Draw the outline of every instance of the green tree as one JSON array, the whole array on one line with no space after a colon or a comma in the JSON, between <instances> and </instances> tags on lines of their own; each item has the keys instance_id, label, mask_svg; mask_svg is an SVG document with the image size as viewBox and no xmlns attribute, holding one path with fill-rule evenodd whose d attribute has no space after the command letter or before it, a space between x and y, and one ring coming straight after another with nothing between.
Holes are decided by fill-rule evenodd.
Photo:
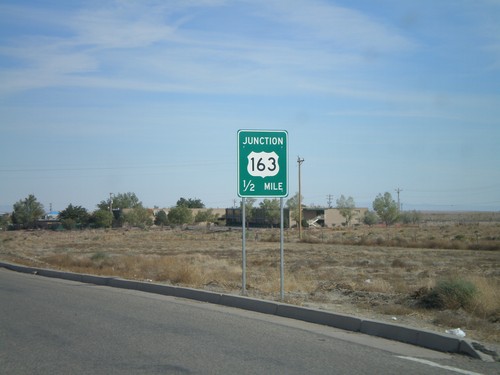
<instances>
[{"instance_id":1,"label":"green tree","mask_svg":"<svg viewBox=\"0 0 500 375\"><path fill-rule=\"evenodd\" d=\"M159 210L155 216L154 224L158 226L161 226L168 225L168 219L167 215L164 210Z\"/></svg>"},{"instance_id":2,"label":"green tree","mask_svg":"<svg viewBox=\"0 0 500 375\"><path fill-rule=\"evenodd\" d=\"M379 219L376 213L372 211L366 211L364 215L363 221L364 223L365 224L370 226L375 224L378 223Z\"/></svg>"},{"instance_id":3,"label":"green tree","mask_svg":"<svg viewBox=\"0 0 500 375\"><path fill-rule=\"evenodd\" d=\"M126 210L123 215L123 221L129 225L133 227L145 228L151 226L153 223L152 216L149 210L141 206Z\"/></svg>"},{"instance_id":4,"label":"green tree","mask_svg":"<svg viewBox=\"0 0 500 375\"><path fill-rule=\"evenodd\" d=\"M189 224L193 222L193 217L191 209L185 206L177 206L179 207L174 207L170 209L168 215L167 215L169 223L178 225Z\"/></svg>"},{"instance_id":5,"label":"green tree","mask_svg":"<svg viewBox=\"0 0 500 375\"><path fill-rule=\"evenodd\" d=\"M110 210L110 206L114 209L131 209L139 207L143 207L141 202L138 198L135 193L130 192L124 193L112 194L110 198L106 200L101 201L97 206L100 210Z\"/></svg>"},{"instance_id":6,"label":"green tree","mask_svg":"<svg viewBox=\"0 0 500 375\"><path fill-rule=\"evenodd\" d=\"M40 219L45 213L44 209L42 204L38 202L35 196L32 194L26 198L15 203L13 207L12 219L12 223L21 225L24 228L29 229L34 228L36 224L36 220Z\"/></svg>"},{"instance_id":7,"label":"green tree","mask_svg":"<svg viewBox=\"0 0 500 375\"><path fill-rule=\"evenodd\" d=\"M214 214L212 209L202 211L198 211L194 219L195 223L200 223L204 222L211 223L216 221L216 215Z\"/></svg>"},{"instance_id":8,"label":"green tree","mask_svg":"<svg viewBox=\"0 0 500 375\"><path fill-rule=\"evenodd\" d=\"M138 198L135 193L129 192L125 193L111 194L109 199L101 201L97 206L100 210L105 210L110 211L112 208L113 218L112 223L113 227L121 227L125 222L124 209L132 209L143 208L142 202Z\"/></svg>"},{"instance_id":9,"label":"green tree","mask_svg":"<svg viewBox=\"0 0 500 375\"><path fill-rule=\"evenodd\" d=\"M386 225L390 225L394 223L398 220L399 214L398 204L394 200L389 192L385 192L384 196L379 193L373 202L373 208L374 210L380 218Z\"/></svg>"},{"instance_id":10,"label":"green tree","mask_svg":"<svg viewBox=\"0 0 500 375\"><path fill-rule=\"evenodd\" d=\"M177 207L184 206L188 208L205 208L205 206L201 200L199 199L191 199L193 198L186 199L182 197L177 201L176 205Z\"/></svg>"},{"instance_id":11,"label":"green tree","mask_svg":"<svg viewBox=\"0 0 500 375\"><path fill-rule=\"evenodd\" d=\"M0 230L7 230L8 227L10 223L10 215L7 213L0 215Z\"/></svg>"},{"instance_id":12,"label":"green tree","mask_svg":"<svg viewBox=\"0 0 500 375\"><path fill-rule=\"evenodd\" d=\"M113 214L107 210L98 210L93 213L91 217L91 221L94 225L95 227L100 228L109 228L112 226L113 220Z\"/></svg>"},{"instance_id":13,"label":"green tree","mask_svg":"<svg viewBox=\"0 0 500 375\"><path fill-rule=\"evenodd\" d=\"M344 195L341 195L336 201L337 207L336 207L339 211L341 215L346 219L345 223L348 227L349 226L351 222L355 212L355 204L354 200L350 195L347 199Z\"/></svg>"},{"instance_id":14,"label":"green tree","mask_svg":"<svg viewBox=\"0 0 500 375\"><path fill-rule=\"evenodd\" d=\"M85 227L89 224L90 216L86 209L80 206L74 206L71 204L69 204L66 209L60 212L58 217L62 224L65 229L73 229L79 227Z\"/></svg>"},{"instance_id":15,"label":"green tree","mask_svg":"<svg viewBox=\"0 0 500 375\"><path fill-rule=\"evenodd\" d=\"M272 227L275 225L279 224L280 216L280 201L277 199L264 199L259 205L264 215L266 223Z\"/></svg>"}]
</instances>

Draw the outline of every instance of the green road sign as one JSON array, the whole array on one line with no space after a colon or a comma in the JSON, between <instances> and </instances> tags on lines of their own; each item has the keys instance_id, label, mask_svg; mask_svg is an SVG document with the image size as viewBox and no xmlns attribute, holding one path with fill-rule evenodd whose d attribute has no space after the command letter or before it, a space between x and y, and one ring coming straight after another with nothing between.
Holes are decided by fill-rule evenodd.
<instances>
[{"instance_id":1,"label":"green road sign","mask_svg":"<svg viewBox=\"0 0 500 375\"><path fill-rule=\"evenodd\" d=\"M288 196L288 134L286 131L265 130L238 130L238 195L241 197L284 197Z\"/></svg>"}]
</instances>

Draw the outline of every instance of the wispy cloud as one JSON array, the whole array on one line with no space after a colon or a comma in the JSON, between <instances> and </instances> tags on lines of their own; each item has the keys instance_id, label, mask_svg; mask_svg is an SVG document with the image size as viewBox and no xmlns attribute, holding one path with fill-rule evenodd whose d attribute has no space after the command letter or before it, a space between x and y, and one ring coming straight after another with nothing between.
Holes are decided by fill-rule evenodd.
<instances>
[{"instance_id":1,"label":"wispy cloud","mask_svg":"<svg viewBox=\"0 0 500 375\"><path fill-rule=\"evenodd\" d=\"M0 54L24 63L4 70L0 76L4 84L1 93L33 88L76 85L86 87L135 90L230 93L289 93L295 90L313 90L317 87L335 85L342 80L339 71L366 63L366 49L383 50L400 48L412 44L358 13L319 2L306 2L296 1L291 7L265 2L256 5L257 13L269 15L269 9L273 9L277 26L283 27L287 41L266 39L196 30L184 25L196 15L197 1L184 4L181 9L141 3L114 3L112 7L78 10L64 17L51 17L54 28L64 28L68 32L58 36L34 36L15 41L18 47L0 46ZM324 47L321 40L344 44L349 47L339 53ZM30 15L25 8L18 8L25 18L34 19L40 16L40 10L35 10L36 15ZM313 41L304 36L311 32L315 34ZM193 13L183 13L187 6Z\"/></svg>"},{"instance_id":2,"label":"wispy cloud","mask_svg":"<svg viewBox=\"0 0 500 375\"><path fill-rule=\"evenodd\" d=\"M149 2L103 2L94 7L66 9L53 14L48 10L9 6L7 14L33 23L34 33L13 39L1 38L0 53L6 59L20 62L3 68L0 72L0 94L6 95L25 90L56 87L71 87L148 92L216 94L300 95L317 94L396 104L413 103L414 108L395 108L396 112L426 116L442 116L436 106L457 103L490 102L487 98L468 98L467 102L454 93L423 91L413 91L399 86L381 88L379 76L391 76L391 69L397 69L398 56L418 53L418 42L403 35L397 29L359 11L338 6L333 3L317 0L295 0L287 2L262 1L242 2L253 11L248 16L272 24L280 36L266 37L196 27L207 6L230 15L233 7L242 3L215 1L193 1L177 3ZM498 46L493 44L488 47L497 52ZM55 34L49 30L65 30Z\"/></svg>"},{"instance_id":3,"label":"wispy cloud","mask_svg":"<svg viewBox=\"0 0 500 375\"><path fill-rule=\"evenodd\" d=\"M104 9L89 10L85 10L76 14L71 20L71 26L77 36L75 42L80 44L82 47L86 46L107 49L119 49L144 48L154 44L171 40L175 40L176 24L169 24L161 17L162 13L156 13L162 10L155 7L122 6Z\"/></svg>"},{"instance_id":4,"label":"wispy cloud","mask_svg":"<svg viewBox=\"0 0 500 375\"><path fill-rule=\"evenodd\" d=\"M274 1L264 3L267 10L272 10L271 17L276 16L278 21L289 23L297 28L300 33L304 33L304 38L312 37L317 38L348 50L354 50L375 53L414 48L414 43L400 34L396 29L389 27L374 19L358 11L333 4L325 1L292 0L285 2Z\"/></svg>"}]
</instances>

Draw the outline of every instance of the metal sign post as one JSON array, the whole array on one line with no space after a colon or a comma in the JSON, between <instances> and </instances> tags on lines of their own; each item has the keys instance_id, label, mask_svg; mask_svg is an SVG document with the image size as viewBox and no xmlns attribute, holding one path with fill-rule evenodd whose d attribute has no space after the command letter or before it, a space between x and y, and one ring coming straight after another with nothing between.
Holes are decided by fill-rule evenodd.
<instances>
[{"instance_id":1,"label":"metal sign post","mask_svg":"<svg viewBox=\"0 0 500 375\"><path fill-rule=\"evenodd\" d=\"M288 132L281 130L239 130L237 134L238 142L238 194L242 199L242 293L246 295L246 197L265 198L280 198L280 294L282 301L284 297L284 229L283 198L288 196Z\"/></svg>"},{"instance_id":2,"label":"metal sign post","mask_svg":"<svg viewBox=\"0 0 500 375\"><path fill-rule=\"evenodd\" d=\"M242 214L242 295L246 295L246 200L244 196L242 199L242 206L241 210Z\"/></svg>"},{"instance_id":3,"label":"metal sign post","mask_svg":"<svg viewBox=\"0 0 500 375\"><path fill-rule=\"evenodd\" d=\"M283 199L281 196L280 201L280 297L283 302L284 299L284 208Z\"/></svg>"}]
</instances>

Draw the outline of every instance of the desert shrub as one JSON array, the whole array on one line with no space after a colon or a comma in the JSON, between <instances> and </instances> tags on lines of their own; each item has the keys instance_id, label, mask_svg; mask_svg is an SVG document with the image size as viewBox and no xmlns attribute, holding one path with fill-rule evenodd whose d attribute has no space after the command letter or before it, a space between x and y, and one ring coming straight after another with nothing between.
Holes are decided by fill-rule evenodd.
<instances>
[{"instance_id":1,"label":"desert shrub","mask_svg":"<svg viewBox=\"0 0 500 375\"><path fill-rule=\"evenodd\" d=\"M461 278L450 278L438 281L435 287L429 290L420 297L420 303L423 307L430 308L455 310L461 308L466 309L471 306L477 294L477 287L471 282Z\"/></svg>"},{"instance_id":2,"label":"desert shrub","mask_svg":"<svg viewBox=\"0 0 500 375\"><path fill-rule=\"evenodd\" d=\"M484 241L481 241L483 242L472 244L470 244L466 247L470 250L478 250L495 251L500 250L500 243L488 243Z\"/></svg>"},{"instance_id":3,"label":"desert shrub","mask_svg":"<svg viewBox=\"0 0 500 375\"><path fill-rule=\"evenodd\" d=\"M176 284L187 285L195 287L201 286L203 282L204 273L200 266L193 264L194 260L189 258L168 256L164 257L160 257L156 259L152 259L155 264L151 265L146 257L143 267L146 267L150 273L152 279L159 281L167 281ZM204 259L205 264L210 260Z\"/></svg>"},{"instance_id":4,"label":"desert shrub","mask_svg":"<svg viewBox=\"0 0 500 375\"><path fill-rule=\"evenodd\" d=\"M400 222L404 223L405 224L416 224L420 222L421 220L421 213L415 210L411 211L401 212L399 218Z\"/></svg>"},{"instance_id":5,"label":"desert shrub","mask_svg":"<svg viewBox=\"0 0 500 375\"><path fill-rule=\"evenodd\" d=\"M363 219L363 223L370 226L378 223L379 219L379 218L375 212L371 211L366 211L364 216Z\"/></svg>"},{"instance_id":6,"label":"desert shrub","mask_svg":"<svg viewBox=\"0 0 500 375\"><path fill-rule=\"evenodd\" d=\"M107 258L109 256L106 253L102 252L96 252L98 253L94 253L91 257L91 260L95 262L101 261Z\"/></svg>"},{"instance_id":7,"label":"desert shrub","mask_svg":"<svg viewBox=\"0 0 500 375\"><path fill-rule=\"evenodd\" d=\"M425 248L434 249L444 249L448 247L448 242L440 240L438 240L434 237L433 236L428 239L428 240L421 243L421 246Z\"/></svg>"},{"instance_id":8,"label":"desert shrub","mask_svg":"<svg viewBox=\"0 0 500 375\"><path fill-rule=\"evenodd\" d=\"M364 235L360 237L358 243L357 241L356 245L370 245L370 241L368 236Z\"/></svg>"},{"instance_id":9,"label":"desert shrub","mask_svg":"<svg viewBox=\"0 0 500 375\"><path fill-rule=\"evenodd\" d=\"M463 241L459 241L453 240L455 241L451 241L448 247L448 248L452 249L461 250L467 249L467 244Z\"/></svg>"},{"instance_id":10,"label":"desert shrub","mask_svg":"<svg viewBox=\"0 0 500 375\"><path fill-rule=\"evenodd\" d=\"M401 259L397 258L396 260L395 258L391 264L391 267L396 268L405 268L407 266L407 262Z\"/></svg>"},{"instance_id":11,"label":"desert shrub","mask_svg":"<svg viewBox=\"0 0 500 375\"><path fill-rule=\"evenodd\" d=\"M391 245L394 246L399 246L403 247L408 245L408 241L404 238L400 236L396 236L391 242Z\"/></svg>"},{"instance_id":12,"label":"desert shrub","mask_svg":"<svg viewBox=\"0 0 500 375\"><path fill-rule=\"evenodd\" d=\"M472 276L472 280L478 291L474 303L474 310L473 312L476 316L490 320L492 322L500 322L500 285L498 281L490 277L481 276Z\"/></svg>"},{"instance_id":13,"label":"desert shrub","mask_svg":"<svg viewBox=\"0 0 500 375\"><path fill-rule=\"evenodd\" d=\"M280 237L280 232L276 231L272 231L268 236L262 238L263 241L270 242L279 242L281 238Z\"/></svg>"},{"instance_id":14,"label":"desert shrub","mask_svg":"<svg viewBox=\"0 0 500 375\"><path fill-rule=\"evenodd\" d=\"M306 233L302 239L301 241L302 243L317 244L322 242L320 239L307 233Z\"/></svg>"}]
</instances>

